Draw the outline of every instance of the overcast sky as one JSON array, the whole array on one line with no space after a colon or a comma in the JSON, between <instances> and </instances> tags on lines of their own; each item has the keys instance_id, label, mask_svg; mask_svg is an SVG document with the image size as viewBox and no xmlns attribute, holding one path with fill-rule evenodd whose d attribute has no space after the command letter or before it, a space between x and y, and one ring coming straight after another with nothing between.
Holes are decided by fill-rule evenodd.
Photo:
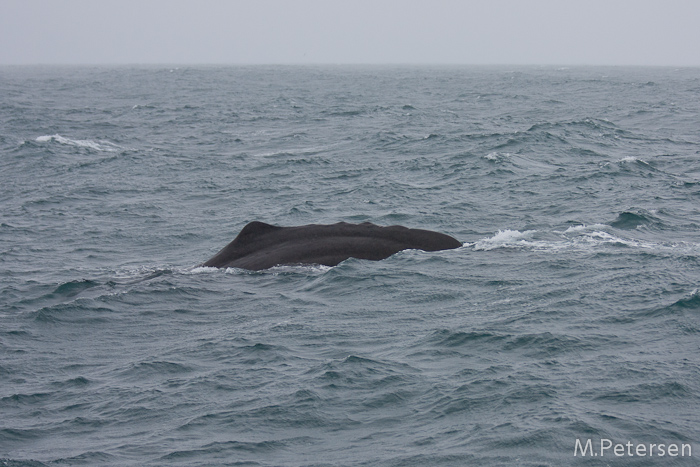
<instances>
[{"instance_id":1,"label":"overcast sky","mask_svg":"<svg viewBox=\"0 0 700 467\"><path fill-rule=\"evenodd\" d=\"M277 64L300 63L425 64L642 65L700 66L700 0L306 0L0 0L0 64Z\"/></svg>"}]
</instances>

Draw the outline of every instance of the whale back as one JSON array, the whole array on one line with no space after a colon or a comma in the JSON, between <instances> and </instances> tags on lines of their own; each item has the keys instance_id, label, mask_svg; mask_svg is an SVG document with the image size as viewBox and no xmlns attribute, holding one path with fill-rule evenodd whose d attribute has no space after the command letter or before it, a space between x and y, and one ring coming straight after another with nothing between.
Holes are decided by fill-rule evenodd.
<instances>
[{"instance_id":1,"label":"whale back","mask_svg":"<svg viewBox=\"0 0 700 467\"><path fill-rule=\"evenodd\" d=\"M455 248L462 246L460 242L452 237L441 233L419 229L411 229L401 226L380 226L367 222L360 224L339 223L328 225L315 224L291 227L281 227L255 221L246 225L233 241L202 265L212 267L231 267L255 270L261 270L278 265L301 264L318 264L333 266L351 257L360 259L381 260L405 249L419 249L427 251L435 251Z\"/></svg>"}]
</instances>

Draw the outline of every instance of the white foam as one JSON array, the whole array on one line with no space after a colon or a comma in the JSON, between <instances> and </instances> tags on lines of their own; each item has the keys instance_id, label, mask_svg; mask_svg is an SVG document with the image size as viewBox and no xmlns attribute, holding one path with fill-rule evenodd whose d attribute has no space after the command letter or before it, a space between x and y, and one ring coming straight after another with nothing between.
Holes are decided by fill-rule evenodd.
<instances>
[{"instance_id":1,"label":"white foam","mask_svg":"<svg viewBox=\"0 0 700 467\"><path fill-rule=\"evenodd\" d=\"M474 250L492 250L498 248L504 248L528 245L527 239L532 237L532 235L537 232L533 230L522 232L515 230L505 229L507 230L500 230L492 237L479 240L474 245Z\"/></svg>"},{"instance_id":2,"label":"white foam","mask_svg":"<svg viewBox=\"0 0 700 467\"><path fill-rule=\"evenodd\" d=\"M591 229L595 229L599 230L609 226L607 226L603 224L595 224L589 225L581 224L583 225L578 225L569 227L563 234L578 233Z\"/></svg>"},{"instance_id":3,"label":"white foam","mask_svg":"<svg viewBox=\"0 0 700 467\"><path fill-rule=\"evenodd\" d=\"M273 273L290 273L317 274L321 274L333 269L333 266L329 266L318 264L301 264L297 265L281 265L272 267L267 270Z\"/></svg>"},{"instance_id":4,"label":"white foam","mask_svg":"<svg viewBox=\"0 0 700 467\"><path fill-rule=\"evenodd\" d=\"M475 250L487 251L502 248L516 248L537 251L553 252L570 251L594 251L612 246L620 246L635 249L651 250L660 252L696 255L700 254L700 244L684 242L652 242L631 238L625 238L612 234L606 230L612 227L602 224L572 226L563 231L555 231L542 235L549 238L541 240L532 239L538 231L533 230L521 232L516 230L500 230L492 237L482 239L472 244L464 244L465 248L471 246ZM551 238L552 234L558 235L559 238Z\"/></svg>"},{"instance_id":5,"label":"white foam","mask_svg":"<svg viewBox=\"0 0 700 467\"><path fill-rule=\"evenodd\" d=\"M592 225L583 225L570 227L564 232L564 236L571 239L572 242L579 245L583 243L603 245L604 244L614 244L627 246L637 248L645 248L650 249L659 248L663 245L653 243L619 237L608 232L604 229L610 229L610 226L602 224L594 224Z\"/></svg>"},{"instance_id":6,"label":"white foam","mask_svg":"<svg viewBox=\"0 0 700 467\"><path fill-rule=\"evenodd\" d=\"M649 163L637 157L633 156L627 156L623 158L615 161L615 163L619 164L634 163L640 163L645 165L649 165Z\"/></svg>"},{"instance_id":7,"label":"white foam","mask_svg":"<svg viewBox=\"0 0 700 467\"><path fill-rule=\"evenodd\" d=\"M241 268L229 267L224 269L225 274L240 274L263 273L269 273L273 275L287 274L289 273L314 274L322 274L332 269L332 266L328 266L316 264L299 264L297 265L281 265L275 266L259 271L254 271ZM199 269L204 269L218 271L222 269L214 268L196 268Z\"/></svg>"},{"instance_id":8,"label":"white foam","mask_svg":"<svg viewBox=\"0 0 700 467\"><path fill-rule=\"evenodd\" d=\"M180 271L179 272L186 275L203 274L209 274L214 273L220 271L220 268L202 266L198 266L193 268Z\"/></svg>"},{"instance_id":9,"label":"white foam","mask_svg":"<svg viewBox=\"0 0 700 467\"><path fill-rule=\"evenodd\" d=\"M604 231L601 230L597 231L593 231L585 234L578 237L579 239L583 239L589 241L600 243L612 243L632 246L638 244L638 242L621 238Z\"/></svg>"},{"instance_id":10,"label":"white foam","mask_svg":"<svg viewBox=\"0 0 700 467\"><path fill-rule=\"evenodd\" d=\"M86 148L106 152L113 152L120 151L121 147L112 143L105 141L98 142L90 140L75 140L64 137L58 134L52 135L44 135L36 138L36 142L56 142L60 144Z\"/></svg>"},{"instance_id":11,"label":"white foam","mask_svg":"<svg viewBox=\"0 0 700 467\"><path fill-rule=\"evenodd\" d=\"M482 157L485 159L494 162L502 162L508 160L512 157L512 153L506 153L492 152Z\"/></svg>"}]
</instances>

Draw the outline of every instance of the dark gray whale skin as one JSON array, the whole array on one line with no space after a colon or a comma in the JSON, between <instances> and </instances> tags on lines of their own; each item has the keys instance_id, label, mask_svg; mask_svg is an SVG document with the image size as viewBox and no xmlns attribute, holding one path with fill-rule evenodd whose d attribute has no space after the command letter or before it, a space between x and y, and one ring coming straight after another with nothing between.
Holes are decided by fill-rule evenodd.
<instances>
[{"instance_id":1,"label":"dark gray whale skin","mask_svg":"<svg viewBox=\"0 0 700 467\"><path fill-rule=\"evenodd\" d=\"M462 246L461 242L450 236L436 232L399 226L378 226L368 222L360 224L352 224L341 222L329 225L318 225L314 224L294 227L281 227L255 221L246 225L234 240L201 266L223 268L240 268L250 270L263 270L279 265L316 264L330 266L334 266L351 257L360 259L381 260L405 249L418 249L428 251L452 249Z\"/></svg>"}]
</instances>

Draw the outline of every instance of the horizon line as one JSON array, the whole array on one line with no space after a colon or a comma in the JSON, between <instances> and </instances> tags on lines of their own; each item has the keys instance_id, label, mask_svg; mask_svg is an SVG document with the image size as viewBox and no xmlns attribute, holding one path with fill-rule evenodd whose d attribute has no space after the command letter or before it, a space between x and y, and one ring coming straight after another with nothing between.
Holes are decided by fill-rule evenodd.
<instances>
[{"instance_id":1,"label":"horizon line","mask_svg":"<svg viewBox=\"0 0 700 467\"><path fill-rule=\"evenodd\" d=\"M227 67L244 66L248 67L261 66L299 66L320 67L324 66L373 67L389 67L393 66L400 67L542 67L571 68L591 68L595 67L620 68L626 67L631 68L700 68L700 64L692 65L664 64L636 64L632 63L622 64L582 63L573 64L569 63L492 63L432 62L164 62L155 61L153 62L53 62L0 63L0 67L65 66L78 67L83 66L90 67L109 66L120 67L124 66L131 67L141 66L146 67L158 66L169 67Z\"/></svg>"}]
</instances>

